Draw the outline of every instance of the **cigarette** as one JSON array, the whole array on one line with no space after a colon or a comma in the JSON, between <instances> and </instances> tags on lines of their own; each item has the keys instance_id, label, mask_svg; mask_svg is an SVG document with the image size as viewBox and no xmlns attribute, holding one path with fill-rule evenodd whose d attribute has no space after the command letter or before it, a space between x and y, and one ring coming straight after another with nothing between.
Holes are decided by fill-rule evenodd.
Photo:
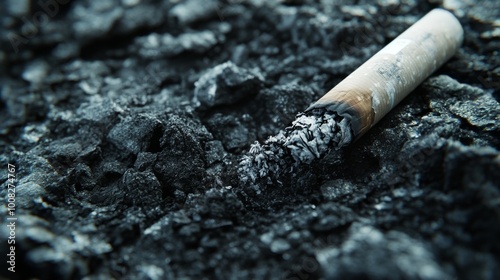
<instances>
[{"instance_id":1,"label":"cigarette","mask_svg":"<svg viewBox=\"0 0 500 280\"><path fill-rule=\"evenodd\" d=\"M264 144L254 143L251 148L249 154L243 157L239 167L240 180L254 182L258 179L286 172L301 163L309 163L324 156L333 150L340 150L363 135L423 81L457 52L463 40L463 30L458 20L448 11L441 9L434 9L396 38L298 116L291 126L277 135L268 139ZM274 180L268 178L269 182ZM293 161L289 160L290 155Z\"/></svg>"},{"instance_id":2,"label":"cigarette","mask_svg":"<svg viewBox=\"0 0 500 280\"><path fill-rule=\"evenodd\" d=\"M441 9L434 9L413 25L367 61L305 111L310 111L316 108L324 108L333 111L349 120L355 137L361 136L373 126L432 73L456 53L463 41L463 30L458 20L448 11Z\"/></svg>"}]
</instances>

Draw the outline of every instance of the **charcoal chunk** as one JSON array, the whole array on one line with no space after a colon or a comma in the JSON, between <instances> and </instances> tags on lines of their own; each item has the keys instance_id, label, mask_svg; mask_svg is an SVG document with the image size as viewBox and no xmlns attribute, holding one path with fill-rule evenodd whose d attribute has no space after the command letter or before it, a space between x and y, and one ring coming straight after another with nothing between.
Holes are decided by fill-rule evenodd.
<instances>
[{"instance_id":1,"label":"charcoal chunk","mask_svg":"<svg viewBox=\"0 0 500 280\"><path fill-rule=\"evenodd\" d=\"M161 128L161 122L157 119L151 116L145 115L140 115L135 117L129 116L113 127L107 136L108 140L119 148L131 153L136 154L140 152L146 152L151 145L151 140L156 130Z\"/></svg>"},{"instance_id":2,"label":"charcoal chunk","mask_svg":"<svg viewBox=\"0 0 500 280\"><path fill-rule=\"evenodd\" d=\"M212 139L212 137L205 128L205 127L189 118L171 114L165 122L164 126L165 130L160 140L160 151L157 155L157 159L153 169L161 183L169 188L173 193L175 189L179 189L185 192L192 192L198 190L205 188L201 182L206 175L204 168L205 164L205 155L201 143Z\"/></svg>"},{"instance_id":3,"label":"charcoal chunk","mask_svg":"<svg viewBox=\"0 0 500 280\"><path fill-rule=\"evenodd\" d=\"M259 76L248 70L237 66L231 62L226 62L215 67L209 70L195 83L195 90L194 101L195 105L204 108L209 108L220 105L230 105L257 94L260 88L260 84L261 82Z\"/></svg>"},{"instance_id":4,"label":"charcoal chunk","mask_svg":"<svg viewBox=\"0 0 500 280\"><path fill-rule=\"evenodd\" d=\"M125 199L134 205L154 205L161 201L163 193L162 188L160 183L153 173L148 171L142 172L136 172L132 170L127 170L123 176L122 181L123 186L125 193Z\"/></svg>"}]
</instances>

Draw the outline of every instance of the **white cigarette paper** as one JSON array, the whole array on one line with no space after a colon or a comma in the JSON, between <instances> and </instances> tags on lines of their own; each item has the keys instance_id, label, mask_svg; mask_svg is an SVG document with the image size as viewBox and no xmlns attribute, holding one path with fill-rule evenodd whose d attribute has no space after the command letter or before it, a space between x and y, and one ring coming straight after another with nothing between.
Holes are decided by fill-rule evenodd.
<instances>
[{"instance_id":1,"label":"white cigarette paper","mask_svg":"<svg viewBox=\"0 0 500 280\"><path fill-rule=\"evenodd\" d=\"M374 125L424 80L456 53L463 41L463 30L458 20L448 11L441 9L434 9L396 38L357 69L305 111L317 108L323 108L335 112L350 121L354 137L358 138Z\"/></svg>"}]
</instances>

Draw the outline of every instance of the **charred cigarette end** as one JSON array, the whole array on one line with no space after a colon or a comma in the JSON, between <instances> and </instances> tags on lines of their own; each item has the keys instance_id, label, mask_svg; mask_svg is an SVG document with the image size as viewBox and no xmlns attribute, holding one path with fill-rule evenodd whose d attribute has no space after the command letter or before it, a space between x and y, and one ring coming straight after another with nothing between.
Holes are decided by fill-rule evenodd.
<instances>
[{"instance_id":1,"label":"charred cigarette end","mask_svg":"<svg viewBox=\"0 0 500 280\"><path fill-rule=\"evenodd\" d=\"M337 87L333 89L322 98L308 108L305 112L311 112L309 111L320 109L337 114L347 120L352 130L353 137L357 137L365 133L370 128L374 121L375 115L374 111L372 109L372 98L370 92L358 92L354 90L341 91Z\"/></svg>"},{"instance_id":2,"label":"charred cigarette end","mask_svg":"<svg viewBox=\"0 0 500 280\"><path fill-rule=\"evenodd\" d=\"M296 163L311 163L313 160L322 158L333 149L339 149L349 144L352 139L352 133L349 120L331 111L320 109L314 109L299 115L290 128L287 129L287 136L285 144Z\"/></svg>"},{"instance_id":3,"label":"charred cigarette end","mask_svg":"<svg viewBox=\"0 0 500 280\"><path fill-rule=\"evenodd\" d=\"M290 127L276 136L270 138L262 145L255 143L242 161L239 169L240 179L244 182L256 182L264 178L268 184L285 173L291 174L302 162L308 164L315 160L323 157L332 150L338 151L365 133L412 91L424 80L456 53L463 40L463 30L457 19L450 13L441 9L434 9L377 53L297 117Z\"/></svg>"},{"instance_id":4,"label":"charred cigarette end","mask_svg":"<svg viewBox=\"0 0 500 280\"><path fill-rule=\"evenodd\" d=\"M332 111L326 110L322 108L316 108L303 113L299 114L291 126L280 132L278 135L270 137L262 144L256 142L252 144L248 154L244 156L239 165L238 173L241 181L245 183L254 183L260 181L265 184L278 183L279 182L272 182L285 173L292 173L302 163L310 164L313 160L322 158L333 150L339 150L351 143L353 138L353 134L351 129L350 120Z\"/></svg>"}]
</instances>

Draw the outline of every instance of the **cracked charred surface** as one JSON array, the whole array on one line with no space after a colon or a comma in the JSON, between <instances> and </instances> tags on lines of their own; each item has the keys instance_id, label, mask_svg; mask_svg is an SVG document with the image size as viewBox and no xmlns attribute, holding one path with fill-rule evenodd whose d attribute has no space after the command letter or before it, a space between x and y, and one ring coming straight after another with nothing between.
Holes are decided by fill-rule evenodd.
<instances>
[{"instance_id":1,"label":"cracked charred surface","mask_svg":"<svg viewBox=\"0 0 500 280\"><path fill-rule=\"evenodd\" d=\"M58 13L25 37L34 13L44 10L34 0L11 1L0 13L2 19L0 63L2 70L0 108L0 163L17 165L17 215L22 224L17 234L18 266L31 268L15 275L20 278L66 279L82 277L144 279L195 278L270 278L309 279L313 278L424 279L498 279L500 243L499 110L498 1L481 1L475 5L456 1L430 1L431 5L413 1L342 1L342 6L331 1L215 1L194 0L185 1L75 1L59 6ZM260 194L238 181L238 164L255 140L262 141L291 125L295 116L435 5L445 7L459 17L467 35L459 53L362 138L345 149L340 160L335 152L296 168L278 182L260 185ZM1 197L6 197L6 168L0 168ZM14 53L10 33L24 37ZM309 115L294 127L309 130ZM7 240L6 227L0 227L0 239ZM7 211L2 204L0 212L3 221ZM5 252L7 243L0 241L0 251ZM290 167L296 161L289 153ZM2 276L13 277L3 269Z\"/></svg>"}]
</instances>

